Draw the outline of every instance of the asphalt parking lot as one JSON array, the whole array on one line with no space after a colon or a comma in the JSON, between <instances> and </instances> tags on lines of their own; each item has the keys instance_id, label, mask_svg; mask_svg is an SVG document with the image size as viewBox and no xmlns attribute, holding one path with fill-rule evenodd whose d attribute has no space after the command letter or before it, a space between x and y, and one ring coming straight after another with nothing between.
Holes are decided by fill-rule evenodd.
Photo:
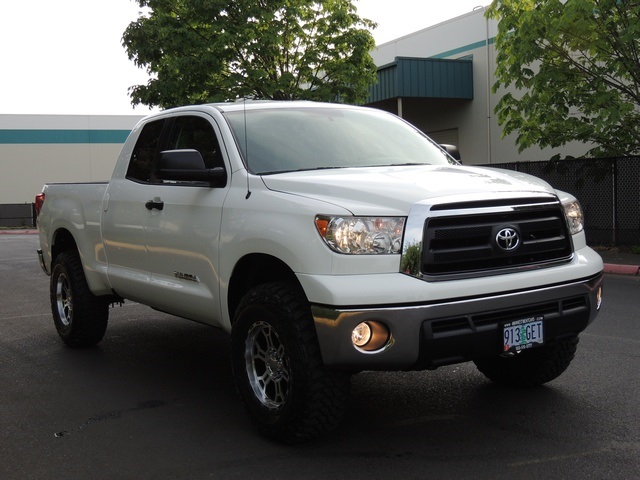
<instances>
[{"instance_id":1,"label":"asphalt parking lot","mask_svg":"<svg viewBox=\"0 0 640 480\"><path fill-rule=\"evenodd\" d=\"M0 235L0 424L5 428L0 447L0 479L52 478L83 479L189 479L212 478L274 479L393 478L413 479L486 478L637 478L640 471L640 311L638 307L640 277L607 275L604 311L582 336L575 361L563 376L540 389L510 390L493 386L470 364L445 367L432 372L362 373L353 377L352 394L347 417L335 433L313 442L292 447L277 444L256 435L237 399L231 377L226 333L173 317L130 303L112 309L106 337L96 348L76 350L65 347L55 333L49 307L47 277L40 271L35 254L37 235Z\"/></svg>"}]
</instances>

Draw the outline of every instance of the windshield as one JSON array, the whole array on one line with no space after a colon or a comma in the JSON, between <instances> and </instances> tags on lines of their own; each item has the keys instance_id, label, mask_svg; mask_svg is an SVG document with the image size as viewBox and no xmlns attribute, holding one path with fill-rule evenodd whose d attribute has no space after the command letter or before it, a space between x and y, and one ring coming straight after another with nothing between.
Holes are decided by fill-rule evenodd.
<instances>
[{"instance_id":1,"label":"windshield","mask_svg":"<svg viewBox=\"0 0 640 480\"><path fill-rule=\"evenodd\" d=\"M411 164L425 164L440 165L456 163L420 131L395 116L375 109L361 108L348 109L338 108L314 108L296 107L226 112L225 115L235 135L239 147L250 171L256 174L268 174L292 171L335 168L404 165Z\"/></svg>"}]
</instances>

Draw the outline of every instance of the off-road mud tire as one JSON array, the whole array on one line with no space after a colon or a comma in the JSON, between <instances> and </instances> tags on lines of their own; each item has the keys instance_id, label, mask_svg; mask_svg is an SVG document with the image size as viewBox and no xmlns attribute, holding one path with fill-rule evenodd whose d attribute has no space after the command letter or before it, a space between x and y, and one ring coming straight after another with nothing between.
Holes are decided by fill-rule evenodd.
<instances>
[{"instance_id":1,"label":"off-road mud tire","mask_svg":"<svg viewBox=\"0 0 640 480\"><path fill-rule=\"evenodd\" d=\"M308 440L336 428L343 416L346 407L350 383L350 374L330 370L323 364L309 305L304 295L296 285L286 282L278 282L258 286L248 292L241 301L236 313L232 333L232 364L237 390L253 422L261 433L279 442L294 443Z\"/></svg>"},{"instance_id":2,"label":"off-road mud tire","mask_svg":"<svg viewBox=\"0 0 640 480\"><path fill-rule=\"evenodd\" d=\"M65 251L58 255L53 263L50 285L50 298L53 317L56 329L63 342L71 347L86 347L95 345L103 339L107 327L109 310L108 300L93 295L89 289L78 252L73 251Z\"/></svg>"},{"instance_id":3,"label":"off-road mud tire","mask_svg":"<svg viewBox=\"0 0 640 480\"><path fill-rule=\"evenodd\" d=\"M502 355L478 360L474 362L479 371L496 384L513 387L533 387L541 385L557 378L567 369L574 357L579 339L577 335L567 338L557 340L543 346L526 350L514 355Z\"/></svg>"}]
</instances>

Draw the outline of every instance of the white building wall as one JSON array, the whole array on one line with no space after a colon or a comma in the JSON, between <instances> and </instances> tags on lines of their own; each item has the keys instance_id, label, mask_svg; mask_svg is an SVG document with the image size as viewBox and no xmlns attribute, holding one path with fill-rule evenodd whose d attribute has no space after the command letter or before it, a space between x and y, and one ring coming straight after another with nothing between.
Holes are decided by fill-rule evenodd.
<instances>
[{"instance_id":1,"label":"white building wall","mask_svg":"<svg viewBox=\"0 0 640 480\"><path fill-rule=\"evenodd\" d=\"M479 9L428 28L408 34L399 38L377 46L372 53L376 65L380 66L394 62L395 57L422 57L457 58L468 55L466 48L470 45L484 41L486 37L486 24L483 11ZM497 30L495 22L489 21L490 30L489 37L494 38ZM443 57L442 54L449 52L447 56Z\"/></svg>"},{"instance_id":2,"label":"white building wall","mask_svg":"<svg viewBox=\"0 0 640 480\"><path fill-rule=\"evenodd\" d=\"M0 204L32 203L36 194L40 192L44 183L65 182L85 182L108 181L121 148L122 143L28 143L28 139L23 143L0 143ZM92 116L70 115L0 115L0 130L7 131L27 130L36 132L56 130L73 131L73 130L130 131L142 117L138 116Z\"/></svg>"}]
</instances>

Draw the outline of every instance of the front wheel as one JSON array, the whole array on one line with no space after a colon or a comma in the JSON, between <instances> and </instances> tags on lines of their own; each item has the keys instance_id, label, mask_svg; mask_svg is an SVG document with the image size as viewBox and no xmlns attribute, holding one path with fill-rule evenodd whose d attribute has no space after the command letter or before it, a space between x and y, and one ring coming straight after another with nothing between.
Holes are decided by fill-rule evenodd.
<instances>
[{"instance_id":1,"label":"front wheel","mask_svg":"<svg viewBox=\"0 0 640 480\"><path fill-rule=\"evenodd\" d=\"M348 374L329 370L323 364L309 307L303 295L295 285L283 282L260 285L247 293L237 309L232 334L232 363L237 390L252 420L260 432L275 440L291 443L310 439L335 428L343 416L346 405L351 378Z\"/></svg>"},{"instance_id":2,"label":"front wheel","mask_svg":"<svg viewBox=\"0 0 640 480\"><path fill-rule=\"evenodd\" d=\"M579 339L577 335L568 338L557 340L546 345L514 354L497 356L474 361L479 371L492 381L498 384L513 387L532 387L544 384L560 376L568 367L574 357Z\"/></svg>"},{"instance_id":3,"label":"front wheel","mask_svg":"<svg viewBox=\"0 0 640 480\"><path fill-rule=\"evenodd\" d=\"M70 347L84 347L96 345L104 336L108 322L109 304L105 299L93 295L89 289L78 253L74 251L66 251L57 256L53 264L50 287L50 297L52 312L56 329L60 338Z\"/></svg>"}]
</instances>

